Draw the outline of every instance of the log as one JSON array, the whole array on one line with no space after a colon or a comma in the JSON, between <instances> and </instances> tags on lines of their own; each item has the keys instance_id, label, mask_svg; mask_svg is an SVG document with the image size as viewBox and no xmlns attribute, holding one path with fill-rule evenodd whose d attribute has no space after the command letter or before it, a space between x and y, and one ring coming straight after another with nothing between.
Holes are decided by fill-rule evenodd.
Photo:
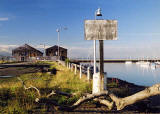
<instances>
[{"instance_id":1,"label":"log","mask_svg":"<svg viewBox=\"0 0 160 114\"><path fill-rule=\"evenodd\" d=\"M119 98L117 97L113 94L111 94L109 95L113 101L114 101L117 108L117 110L121 110L127 106L133 104L137 102L145 99L155 95L160 95L160 84L156 84L152 86L147 88L146 89L132 95L124 98Z\"/></svg>"},{"instance_id":2,"label":"log","mask_svg":"<svg viewBox=\"0 0 160 114\"><path fill-rule=\"evenodd\" d=\"M31 85L32 86L26 87L26 86L24 82L23 80L22 82L22 79L18 77L17 79L21 82L25 90L31 89L35 89L37 92L39 97L38 97L34 100L37 102L39 102L39 100L41 96L39 89Z\"/></svg>"},{"instance_id":3,"label":"log","mask_svg":"<svg viewBox=\"0 0 160 114\"><path fill-rule=\"evenodd\" d=\"M77 94L78 93L72 93L72 94L64 92L58 91L52 91L51 93L47 95L47 98L53 95L59 94L57 95L63 95L69 97L71 97Z\"/></svg>"},{"instance_id":4,"label":"log","mask_svg":"<svg viewBox=\"0 0 160 114\"><path fill-rule=\"evenodd\" d=\"M108 110L111 110L113 108L114 104L114 102L111 102L105 99L97 99L99 98L93 100L100 102L99 103L104 105L108 107Z\"/></svg>"},{"instance_id":5,"label":"log","mask_svg":"<svg viewBox=\"0 0 160 114\"><path fill-rule=\"evenodd\" d=\"M86 96L81 97L80 99L71 106L59 107L60 110L72 110L76 108L82 104L83 103L94 99L99 97L108 95L108 91L104 91L104 92L92 94L89 94Z\"/></svg>"}]
</instances>

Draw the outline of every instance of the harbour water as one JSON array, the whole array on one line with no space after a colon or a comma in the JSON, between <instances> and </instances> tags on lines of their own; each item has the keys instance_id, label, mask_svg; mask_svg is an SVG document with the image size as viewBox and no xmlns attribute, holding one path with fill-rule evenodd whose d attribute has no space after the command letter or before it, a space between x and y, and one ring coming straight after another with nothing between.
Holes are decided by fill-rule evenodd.
<instances>
[{"instance_id":1,"label":"harbour water","mask_svg":"<svg viewBox=\"0 0 160 114\"><path fill-rule=\"evenodd\" d=\"M105 63L104 66L104 71L107 72L107 76L109 77L113 77L128 81L129 82L139 85L150 86L157 83L160 83L160 68L154 68L150 66L141 66L134 63L130 64L120 63Z\"/></svg>"}]
</instances>

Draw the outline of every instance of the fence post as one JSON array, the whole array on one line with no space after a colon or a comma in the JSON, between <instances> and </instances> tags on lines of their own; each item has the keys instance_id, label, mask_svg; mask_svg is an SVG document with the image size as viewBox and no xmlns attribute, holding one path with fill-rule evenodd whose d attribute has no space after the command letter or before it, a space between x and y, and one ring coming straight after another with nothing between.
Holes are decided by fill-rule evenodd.
<instances>
[{"instance_id":1,"label":"fence post","mask_svg":"<svg viewBox=\"0 0 160 114\"><path fill-rule=\"evenodd\" d=\"M90 80L90 67L88 67L87 70L87 79Z\"/></svg>"},{"instance_id":2,"label":"fence post","mask_svg":"<svg viewBox=\"0 0 160 114\"><path fill-rule=\"evenodd\" d=\"M77 65L75 63L75 76L77 73Z\"/></svg>"},{"instance_id":3,"label":"fence post","mask_svg":"<svg viewBox=\"0 0 160 114\"><path fill-rule=\"evenodd\" d=\"M80 80L82 77L82 66L80 64Z\"/></svg>"},{"instance_id":4,"label":"fence post","mask_svg":"<svg viewBox=\"0 0 160 114\"><path fill-rule=\"evenodd\" d=\"M71 71L73 71L73 64L71 64Z\"/></svg>"}]
</instances>

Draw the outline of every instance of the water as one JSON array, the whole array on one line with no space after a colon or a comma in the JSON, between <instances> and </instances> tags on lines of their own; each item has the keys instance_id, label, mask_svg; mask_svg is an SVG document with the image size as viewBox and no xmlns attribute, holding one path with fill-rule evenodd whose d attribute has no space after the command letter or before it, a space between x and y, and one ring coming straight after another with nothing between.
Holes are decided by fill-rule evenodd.
<instances>
[{"instance_id":1,"label":"water","mask_svg":"<svg viewBox=\"0 0 160 114\"><path fill-rule=\"evenodd\" d=\"M14 76L0 76L0 78L9 78Z\"/></svg>"},{"instance_id":2,"label":"water","mask_svg":"<svg viewBox=\"0 0 160 114\"><path fill-rule=\"evenodd\" d=\"M144 66L143 67L134 63L130 64L120 63L105 63L104 66L104 71L107 72L107 76L109 77L113 77L128 81L129 82L139 85L150 86L157 83L160 83L160 68L158 68L154 69L149 66L148 67Z\"/></svg>"}]
</instances>

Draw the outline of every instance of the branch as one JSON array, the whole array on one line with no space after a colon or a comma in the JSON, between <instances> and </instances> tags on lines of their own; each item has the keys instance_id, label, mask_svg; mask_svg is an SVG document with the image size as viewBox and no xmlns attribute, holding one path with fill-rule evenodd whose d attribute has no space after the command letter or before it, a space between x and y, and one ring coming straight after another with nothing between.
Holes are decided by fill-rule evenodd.
<instances>
[{"instance_id":1,"label":"branch","mask_svg":"<svg viewBox=\"0 0 160 114\"><path fill-rule=\"evenodd\" d=\"M146 89L132 95L124 98L119 98L117 97L113 94L108 95L111 97L111 98L115 103L117 107L117 110L121 110L126 106L133 104L141 100L143 100L149 97L156 95L160 95L160 84L156 84L148 88L146 88Z\"/></svg>"},{"instance_id":2,"label":"branch","mask_svg":"<svg viewBox=\"0 0 160 114\"><path fill-rule=\"evenodd\" d=\"M47 95L47 98L53 95L59 94L57 95L62 95L66 96L71 97L77 94L78 93L72 93L72 94L64 92L58 91L53 91L53 89L51 93Z\"/></svg>"},{"instance_id":3,"label":"branch","mask_svg":"<svg viewBox=\"0 0 160 114\"><path fill-rule=\"evenodd\" d=\"M97 101L102 104L108 107L108 108L110 111L113 107L114 102L111 102L107 100L102 99L104 100L100 99L97 99L99 98L93 100Z\"/></svg>"},{"instance_id":4,"label":"branch","mask_svg":"<svg viewBox=\"0 0 160 114\"><path fill-rule=\"evenodd\" d=\"M47 95L47 99L48 98L51 96L56 94L53 90L51 93Z\"/></svg>"},{"instance_id":5,"label":"branch","mask_svg":"<svg viewBox=\"0 0 160 114\"><path fill-rule=\"evenodd\" d=\"M87 101L90 101L91 100L99 97L108 95L108 91L104 91L104 92L93 94L89 94L86 96L81 97L78 101L71 106L69 107L60 107L60 110L72 110L76 108L82 104L83 103Z\"/></svg>"},{"instance_id":6,"label":"branch","mask_svg":"<svg viewBox=\"0 0 160 114\"><path fill-rule=\"evenodd\" d=\"M37 91L39 98L36 98L35 101L38 102L40 97L41 97L41 95L39 89L31 85L32 86L26 87L26 86L22 80L22 79L18 77L17 79L21 82L25 90L31 89L35 89Z\"/></svg>"}]
</instances>

